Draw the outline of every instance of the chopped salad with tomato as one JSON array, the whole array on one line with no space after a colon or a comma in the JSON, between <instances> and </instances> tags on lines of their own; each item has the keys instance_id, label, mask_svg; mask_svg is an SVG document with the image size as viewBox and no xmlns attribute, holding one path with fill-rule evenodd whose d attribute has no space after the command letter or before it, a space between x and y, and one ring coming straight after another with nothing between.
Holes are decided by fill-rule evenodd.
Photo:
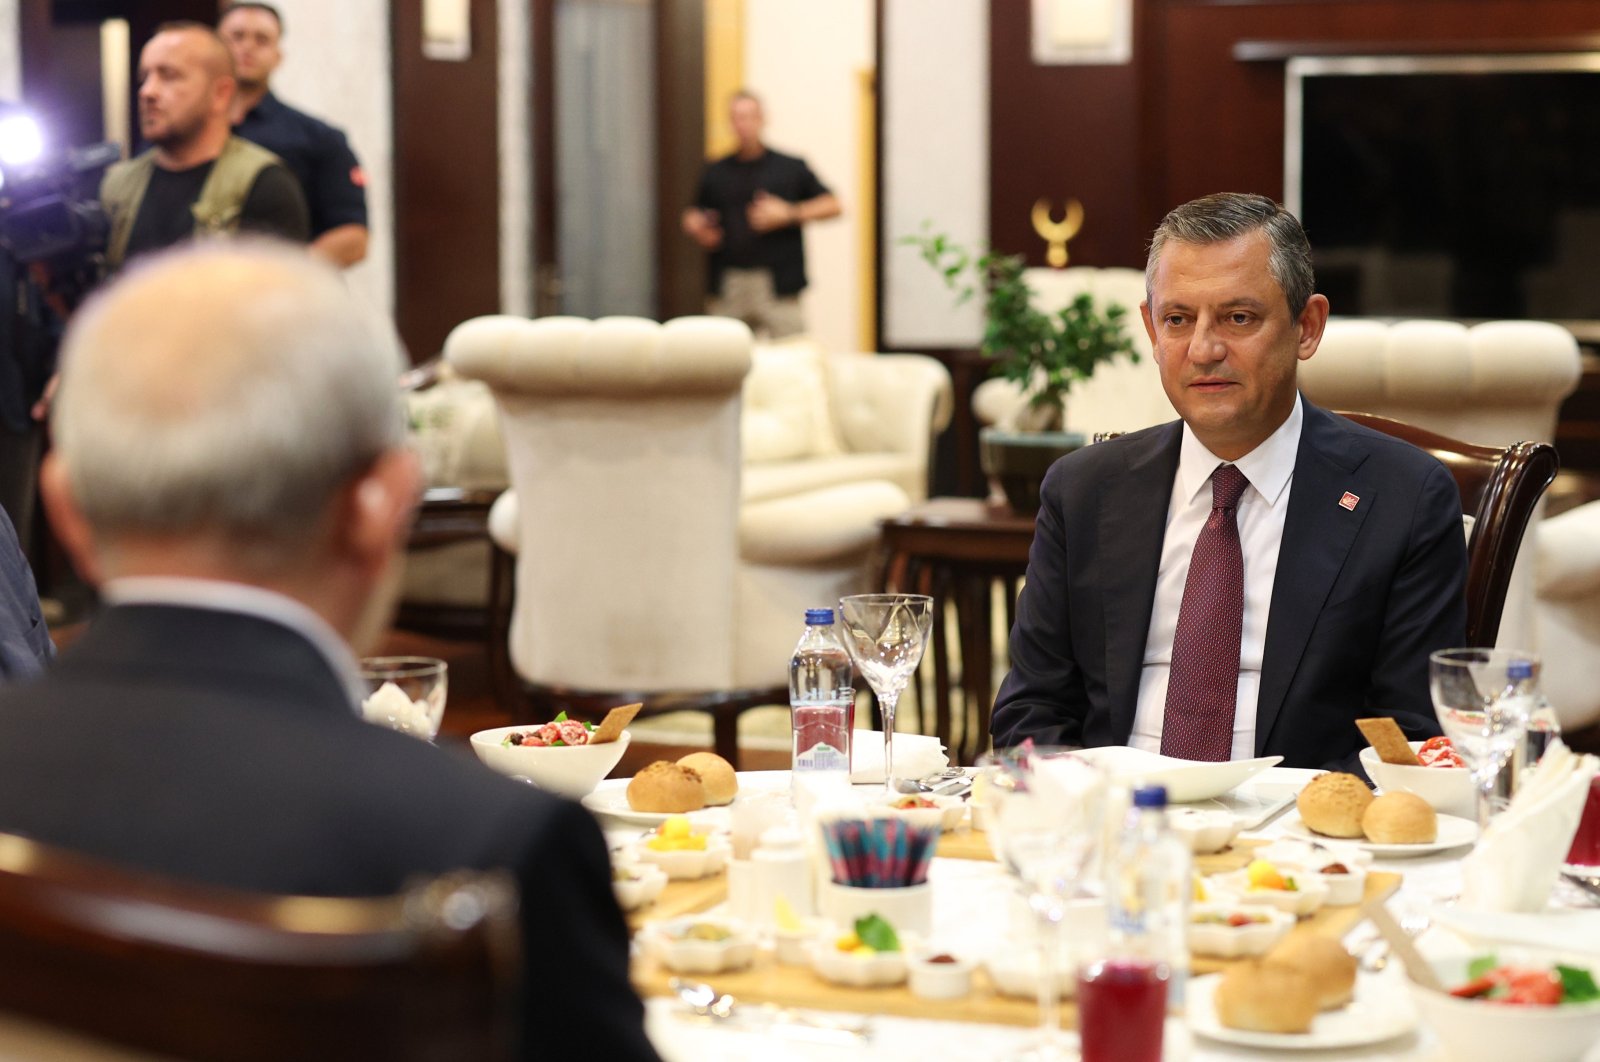
<instances>
[{"instance_id":1,"label":"chopped salad with tomato","mask_svg":"<svg viewBox=\"0 0 1600 1062\"><path fill-rule=\"evenodd\" d=\"M1489 955L1472 960L1468 967L1468 982L1450 990L1452 996L1510 1005L1541 1006L1600 1001L1600 989L1589 970L1557 964L1549 969L1498 964L1497 956Z\"/></svg>"},{"instance_id":2,"label":"chopped salad with tomato","mask_svg":"<svg viewBox=\"0 0 1600 1062\"><path fill-rule=\"evenodd\" d=\"M1448 737L1440 736L1430 738L1421 745L1416 754L1421 764L1428 767L1466 767L1465 762Z\"/></svg>"},{"instance_id":3,"label":"chopped salad with tomato","mask_svg":"<svg viewBox=\"0 0 1600 1062\"><path fill-rule=\"evenodd\" d=\"M585 745L589 743L595 727L590 723L568 719L566 712L562 711L550 722L531 730L513 732L502 738L501 746L542 747L559 747Z\"/></svg>"}]
</instances>

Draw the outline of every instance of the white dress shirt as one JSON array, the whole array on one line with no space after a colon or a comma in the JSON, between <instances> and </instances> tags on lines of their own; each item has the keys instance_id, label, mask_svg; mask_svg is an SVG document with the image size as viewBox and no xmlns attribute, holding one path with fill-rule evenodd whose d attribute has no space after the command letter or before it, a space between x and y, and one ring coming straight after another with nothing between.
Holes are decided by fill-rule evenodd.
<instances>
[{"instance_id":1,"label":"white dress shirt","mask_svg":"<svg viewBox=\"0 0 1600 1062\"><path fill-rule=\"evenodd\" d=\"M1269 611L1303 418L1301 402L1297 400L1288 418L1265 442L1233 463L1249 481L1236 510L1243 561L1244 601L1238 684L1231 759L1255 757L1255 722ZM1179 459L1171 495L1152 611L1143 660L1131 746L1160 753L1173 644L1181 602L1195 543L1212 510L1212 472L1225 462L1210 452L1184 424Z\"/></svg>"},{"instance_id":2,"label":"white dress shirt","mask_svg":"<svg viewBox=\"0 0 1600 1062\"><path fill-rule=\"evenodd\" d=\"M219 580L170 576L136 576L110 580L101 588L103 598L112 605L147 604L232 612L265 620L287 628L301 635L317 649L346 690L352 711L359 715L367 690L356 661L346 642L314 611L292 598L257 586Z\"/></svg>"}]
</instances>

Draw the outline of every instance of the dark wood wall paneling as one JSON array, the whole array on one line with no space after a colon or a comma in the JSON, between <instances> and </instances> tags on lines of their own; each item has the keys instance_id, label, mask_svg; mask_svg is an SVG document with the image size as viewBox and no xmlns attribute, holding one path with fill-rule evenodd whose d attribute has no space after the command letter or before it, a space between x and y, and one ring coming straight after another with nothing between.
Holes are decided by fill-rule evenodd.
<instances>
[{"instance_id":1,"label":"dark wood wall paneling","mask_svg":"<svg viewBox=\"0 0 1600 1062\"><path fill-rule=\"evenodd\" d=\"M705 125L704 74L705 14L703 0L658 0L656 6L657 218L658 316L661 320L704 312L706 287L705 253L681 232L680 213L693 199L704 164Z\"/></svg>"},{"instance_id":2,"label":"dark wood wall paneling","mask_svg":"<svg viewBox=\"0 0 1600 1062\"><path fill-rule=\"evenodd\" d=\"M452 327L470 317L497 312L500 305L497 23L494 0L470 0L472 53L465 62L431 60L422 56L422 0L394 0L392 5L395 228L395 301L397 326L415 361L436 354Z\"/></svg>"},{"instance_id":3,"label":"dark wood wall paneling","mask_svg":"<svg viewBox=\"0 0 1600 1062\"><path fill-rule=\"evenodd\" d=\"M1307 42L1307 49L1325 52L1349 44L1386 52L1435 50L1443 43L1467 52L1548 47L1554 42L1600 33L1600 4L1590 0L1135 0L1134 61L1123 66L1038 66L1031 61L1029 4L991 0L991 236L996 246L1044 265L1045 245L1033 232L1028 215L1035 199L1077 197L1086 207L1086 226L1070 248L1075 264L1141 266L1148 235L1171 206L1213 191L1244 190L1282 197L1284 67L1281 60L1242 61L1235 54L1238 44L1254 41Z\"/></svg>"}]
</instances>

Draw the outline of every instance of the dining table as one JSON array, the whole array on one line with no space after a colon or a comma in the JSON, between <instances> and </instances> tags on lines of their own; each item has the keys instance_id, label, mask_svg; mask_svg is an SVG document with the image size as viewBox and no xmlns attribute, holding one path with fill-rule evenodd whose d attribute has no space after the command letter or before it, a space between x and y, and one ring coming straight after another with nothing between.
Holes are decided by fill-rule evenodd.
<instances>
[{"instance_id":1,"label":"dining table","mask_svg":"<svg viewBox=\"0 0 1600 1062\"><path fill-rule=\"evenodd\" d=\"M664 1059L700 1062L759 1058L764 1062L819 1059L902 1059L920 1061L1001 1059L1021 1050L1038 1037L1038 1029L1019 1025L947 1020L949 1005L929 1001L921 1014L872 1014L868 1040L850 1043L814 1043L693 1015L680 1001L667 995L650 995L646 998L648 1035ZM934 940L941 949L978 957L987 956L1007 938L1016 939L1016 887L1002 866L991 859L938 857L931 864ZM1431 918L1461 892L1462 860L1470 845L1403 858L1375 856L1370 870L1399 874L1402 880L1386 905L1426 955L1462 950L1465 944ZM1259 773L1237 791L1247 804L1276 811L1240 834L1240 840L1268 842L1289 836L1297 815L1289 798L1318 771L1273 767ZM1353 1059L1401 1062L1445 1062L1448 1056L1429 1029L1419 1021L1411 1032L1377 1044L1306 1051L1306 1057L1320 1062ZM1212 1062L1282 1058L1284 1053L1231 1045L1192 1033L1182 1015L1168 1017L1163 1058ZM788 771L740 772L740 797L787 792L791 781ZM638 817L601 811L595 814L614 845L637 840L642 832ZM1346 934L1346 943L1365 948L1376 934L1364 919ZM1400 962L1392 962L1377 976L1391 978L1394 993L1407 993ZM1560 902L1582 906L1586 901L1575 891ZM1585 1062L1600 1062L1599 1044ZM859 1021L861 1013L827 1016ZM866 792L883 789L878 785L856 787ZM695 979L716 983L715 975Z\"/></svg>"}]
</instances>

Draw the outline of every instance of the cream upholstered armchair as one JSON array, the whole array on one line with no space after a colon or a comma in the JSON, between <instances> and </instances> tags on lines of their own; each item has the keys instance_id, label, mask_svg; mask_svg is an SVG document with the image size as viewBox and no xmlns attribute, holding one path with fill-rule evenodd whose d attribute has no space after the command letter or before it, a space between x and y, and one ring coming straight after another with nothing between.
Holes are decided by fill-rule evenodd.
<instances>
[{"instance_id":1,"label":"cream upholstered armchair","mask_svg":"<svg viewBox=\"0 0 1600 1062\"><path fill-rule=\"evenodd\" d=\"M1472 443L1501 446L1524 440L1552 441L1559 405L1576 387L1581 367L1576 342L1568 331L1548 323L1498 320L1469 327L1447 321L1413 320L1385 323L1373 319L1331 319L1317 355L1299 367L1301 389L1308 399L1324 407L1374 413ZM1600 503L1592 503L1544 520L1539 509L1527 530L1508 592L1498 643L1536 651L1544 661L1543 687L1566 727L1576 728L1600 722L1600 564Z\"/></svg>"},{"instance_id":2,"label":"cream upholstered armchair","mask_svg":"<svg viewBox=\"0 0 1600 1062\"><path fill-rule=\"evenodd\" d=\"M499 406L512 486L491 514L491 535L517 557L509 657L539 711L580 710L625 694L645 700L648 709L711 708L719 753L735 758L737 713L747 706L786 702L787 663L805 610L866 588L869 555L878 541L878 522L910 505L911 487L925 482L930 410L948 406L949 381L932 359L885 362L881 376L860 365L841 370L882 389L886 434L921 435L922 459L905 465L839 453L833 472L807 469L824 406L773 420L744 409L753 344L745 325L725 318L689 317L662 324L635 318L517 318L498 316L466 321L446 340L445 357L458 374L488 384ZM744 432L766 433L771 477L747 474L740 447ZM892 415L902 405L923 410L916 431ZM812 398L827 394L827 382L816 376Z\"/></svg>"}]
</instances>

